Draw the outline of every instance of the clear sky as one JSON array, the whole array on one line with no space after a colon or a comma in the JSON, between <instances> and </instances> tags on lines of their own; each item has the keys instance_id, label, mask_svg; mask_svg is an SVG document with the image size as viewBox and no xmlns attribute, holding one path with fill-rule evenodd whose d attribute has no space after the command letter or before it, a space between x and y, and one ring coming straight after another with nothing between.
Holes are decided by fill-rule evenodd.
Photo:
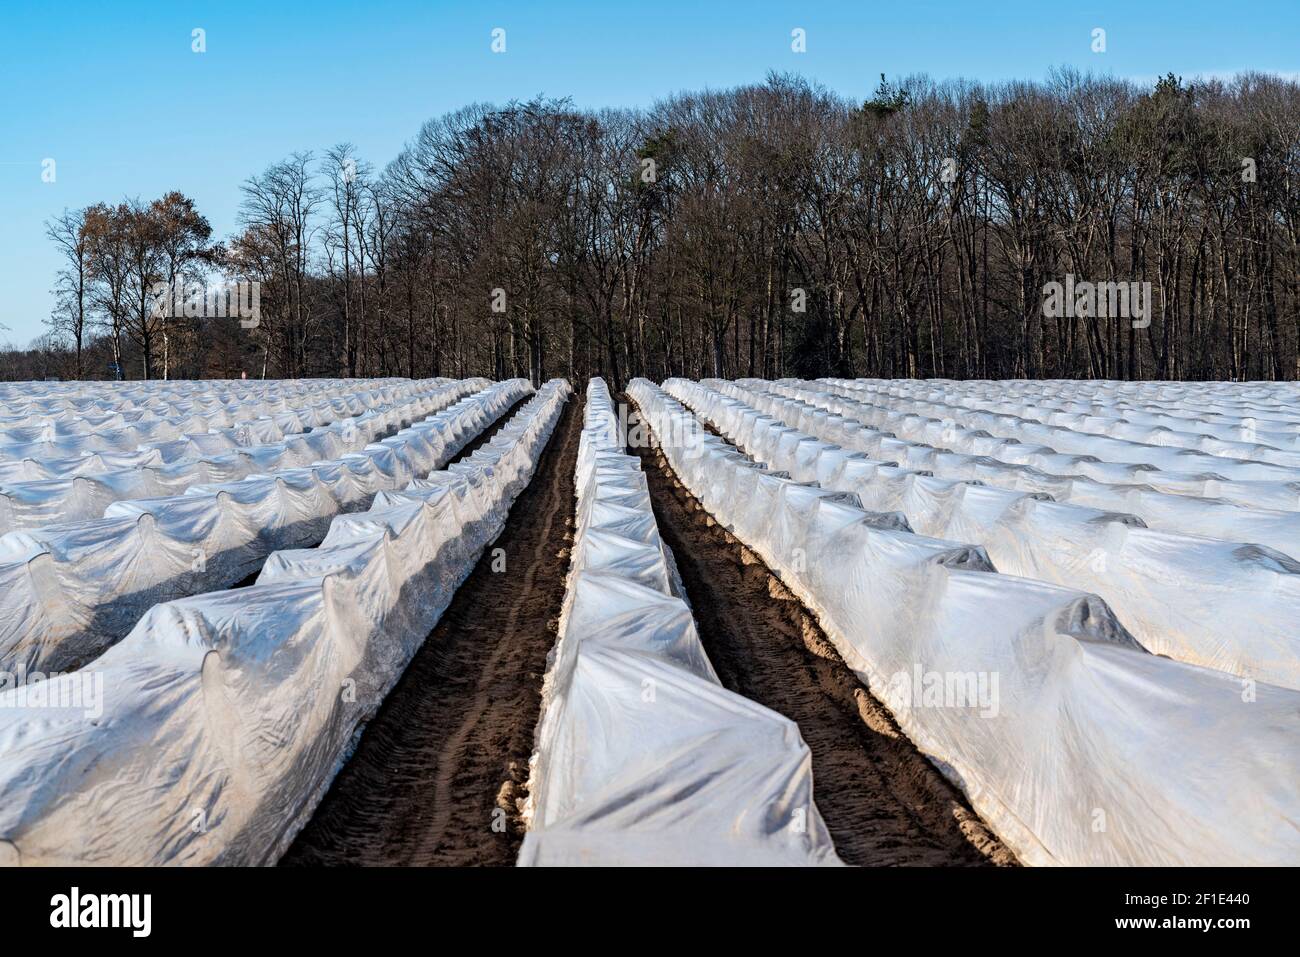
<instances>
[{"instance_id":1,"label":"clear sky","mask_svg":"<svg viewBox=\"0 0 1300 957\"><path fill-rule=\"evenodd\" d=\"M192 196L222 238L234 231L240 181L293 151L350 141L380 169L429 118L474 101L500 102L537 95L570 96L579 107L647 105L670 92L759 81L772 69L796 71L854 98L870 96L882 71L893 78L915 73L986 80L1043 78L1054 65L1147 80L1171 70L1185 77L1253 70L1300 74L1300 0L1137 0L1073 3L1068 0L833 2L614 2L368 2L265 0L34 3L0 0L0 325L0 341L23 345L43 332L57 260L42 223L64 208L179 190ZM807 53L791 52L791 30L806 30ZM1106 29L1106 52L1092 53L1092 29ZM491 31L505 29L506 53L491 52ZM194 28L206 31L206 53L191 52ZM42 182L43 159L55 159L55 182Z\"/></svg>"}]
</instances>

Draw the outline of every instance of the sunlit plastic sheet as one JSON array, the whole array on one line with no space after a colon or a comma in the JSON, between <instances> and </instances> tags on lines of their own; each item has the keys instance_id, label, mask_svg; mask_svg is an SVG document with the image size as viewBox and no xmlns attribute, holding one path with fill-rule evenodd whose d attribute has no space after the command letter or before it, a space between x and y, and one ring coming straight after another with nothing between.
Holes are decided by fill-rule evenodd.
<instances>
[{"instance_id":1,"label":"sunlit plastic sheet","mask_svg":"<svg viewBox=\"0 0 1300 957\"><path fill-rule=\"evenodd\" d=\"M989 476L990 483L1049 492L1055 499L1102 508L1117 508L1139 514L1150 526L1266 545L1300 559L1300 516L1293 511L1300 506L1300 485L1292 482L1227 480L1212 473L1174 473L1151 468L1096 461L1095 457L1047 455L1041 446L1022 443L1013 438L994 438L979 430L966 428L953 418L938 420L922 416L888 411L848 399L809 397L815 403L889 428L900 436L934 442L954 450L996 457L1006 468ZM861 396L861 392L829 384L803 383L826 389L836 396ZM771 389L784 393L791 386L773 382ZM1140 469L1127 477L1120 469Z\"/></svg>"},{"instance_id":2,"label":"sunlit plastic sheet","mask_svg":"<svg viewBox=\"0 0 1300 957\"><path fill-rule=\"evenodd\" d=\"M1150 468L1123 474L1138 467L1042 453L1040 446L1024 445L1012 439L994 439L954 422L884 410L844 397L842 387L805 383L742 380L736 385L803 399L851 421L858 432L841 440L846 446L873 454L897 457L950 478L972 480L1024 492L1045 493L1057 501L1136 515L1151 528L1266 546L1300 561L1300 512L1264 507L1265 501L1288 508L1296 502L1296 491L1289 482L1223 482L1211 476L1182 477ZM1060 473L1077 468L1091 472L1103 480ZM943 448L920 445L928 441Z\"/></svg>"},{"instance_id":3,"label":"sunlit plastic sheet","mask_svg":"<svg viewBox=\"0 0 1300 957\"><path fill-rule=\"evenodd\" d=\"M331 402L344 395L372 390L400 390L409 386L411 380L396 378L371 379L277 380L188 380L96 381L7 383L0 385L0 437L17 429L16 441L30 440L30 430L50 427L53 437L111 430L135 424L195 417L213 420L216 426L231 425L233 419L269 417L288 412L308 410L320 402Z\"/></svg>"},{"instance_id":4,"label":"sunlit plastic sheet","mask_svg":"<svg viewBox=\"0 0 1300 957\"><path fill-rule=\"evenodd\" d=\"M974 807L1025 863L1036 865L1248 865L1300 863L1300 694L1146 653L1128 634L1101 599L1069 588L993 573L982 549L875 526L841 496L768 474L714 436L663 448L678 476L716 518L756 551L816 614L846 662L894 714L903 730L966 794ZM681 433L682 407L648 381L634 379L628 390L657 433ZM748 477L744 491L721 473Z\"/></svg>"},{"instance_id":5,"label":"sunlit plastic sheet","mask_svg":"<svg viewBox=\"0 0 1300 957\"><path fill-rule=\"evenodd\" d=\"M1177 494L1200 494L1205 482L1215 477L1209 473L1163 471L1144 463L1104 461L1094 455L1060 452L1052 448L1006 436L995 436L963 422L963 413L950 407L933 409L931 414L918 410L926 407L903 402L901 409L878 405L861 389L828 381L780 380L772 383L747 379L738 381L737 385L766 390L787 397L810 401L835 413L851 417L864 428L878 430L906 448L918 443L924 451L907 454L932 455L934 446L948 454L967 455L1009 469L1024 469L1030 474L1059 482L1074 479L1124 486L1151 481L1166 482L1177 488ZM1294 497L1294 491L1287 482L1224 482L1252 497L1261 494Z\"/></svg>"},{"instance_id":6,"label":"sunlit plastic sheet","mask_svg":"<svg viewBox=\"0 0 1300 957\"><path fill-rule=\"evenodd\" d=\"M993 457L1005 463L1030 467L1054 476L1118 485L1134 485L1182 496L1212 496L1247 508L1293 510L1300 508L1300 483L1293 478L1243 480L1226 476L1219 466L1232 464L1228 459L1212 461L1185 459L1166 463L1166 469L1140 461L1102 460L1108 450L1094 444L1089 452L1065 452L1017 433L1020 424L1017 417L970 412L950 403L884 398L849 380L821 380L812 383L785 379L769 385L775 391L806 386L824 390L853 403L853 415L865 423L891 431L901 439L916 439L957 451ZM757 380L741 380L741 384L751 384ZM1119 443L1121 449L1134 444Z\"/></svg>"},{"instance_id":7,"label":"sunlit plastic sheet","mask_svg":"<svg viewBox=\"0 0 1300 957\"><path fill-rule=\"evenodd\" d=\"M0 468L29 460L57 460L100 452L123 454L157 447L166 450L164 461L172 462L187 449L183 440L192 434L226 436L232 446L278 441L284 436L365 412L368 407L390 403L431 383L446 384L451 380L437 379L422 383L387 380L328 380L306 393L258 397L249 401L202 407L188 403L161 416L150 415L149 407L129 408L110 414L65 412L54 418L35 415L0 431ZM161 384L148 382L146 389Z\"/></svg>"},{"instance_id":8,"label":"sunlit plastic sheet","mask_svg":"<svg viewBox=\"0 0 1300 957\"><path fill-rule=\"evenodd\" d=\"M1129 394L1079 381L1049 381L1025 390L1020 380L1006 382L930 380L853 380L854 388L887 396L952 403L969 409L1021 417L1047 425L1146 444L1183 448L1214 455L1295 467L1300 461L1300 434L1297 430L1297 396L1293 383L1269 383L1265 390L1274 403L1265 408L1242 408L1234 415L1212 411L1205 403L1214 401L1203 388L1217 384L1188 383L1193 388L1164 397L1154 392L1143 398L1144 390Z\"/></svg>"},{"instance_id":9,"label":"sunlit plastic sheet","mask_svg":"<svg viewBox=\"0 0 1300 957\"><path fill-rule=\"evenodd\" d=\"M929 397L899 393L904 390L896 386L878 387L856 380L827 379L827 383L852 390L860 397L888 408L917 412L941 418L950 418L989 434L991 448L1003 444L1009 438L1032 446L1035 442L1059 454L1092 457L1106 462L1140 466L1178 473L1208 473L1230 481L1246 483L1260 481L1293 484L1300 482L1300 469L1290 466L1210 454L1184 448L1175 448L1115 438L1105 434L1081 433L1068 428L1046 425L1022 414L1005 414L968 408L949 401L946 395L931 393Z\"/></svg>"},{"instance_id":10,"label":"sunlit plastic sheet","mask_svg":"<svg viewBox=\"0 0 1300 957\"><path fill-rule=\"evenodd\" d=\"M1069 403L1071 407L1142 412L1146 415L1186 421L1239 422L1249 418L1274 424L1300 425L1300 385L1293 381L1242 383L1205 381L1028 379L1005 380L881 380L860 379L854 381L870 387L892 386L904 390L922 389L988 397L1000 397L1030 403Z\"/></svg>"},{"instance_id":11,"label":"sunlit plastic sheet","mask_svg":"<svg viewBox=\"0 0 1300 957\"><path fill-rule=\"evenodd\" d=\"M669 379L663 390L688 406L762 464L832 490L854 492L865 509L905 515L913 531L933 537L982 545L1000 572L1062 584L1098 594L1107 601L1129 631L1151 652L1289 688L1300 688L1300 638L1294 624L1300 617L1300 562L1260 546L1150 530L1136 516L1049 501L1046 496L976 485L891 467L824 441L820 437L847 439L844 418L792 399L777 399L729 382ZM931 456L930 467L946 476L945 456ZM746 398L775 413L769 416L745 402ZM794 419L809 433L787 426Z\"/></svg>"},{"instance_id":12,"label":"sunlit plastic sheet","mask_svg":"<svg viewBox=\"0 0 1300 957\"><path fill-rule=\"evenodd\" d=\"M276 553L252 587L165 603L154 607L127 637L84 671L40 683L48 701L95 674L102 678L103 706L93 719L82 709L41 710L20 698L30 687L0 693L0 862L30 865L271 864L281 857L345 762L364 723L372 716L487 545L495 538L511 502L529 480L569 392L568 384L554 379L450 476L438 471L404 491L379 494L368 512L336 517L319 549ZM487 511L466 514L453 488L470 480L482 483Z\"/></svg>"},{"instance_id":13,"label":"sunlit plastic sheet","mask_svg":"<svg viewBox=\"0 0 1300 957\"><path fill-rule=\"evenodd\" d=\"M1107 409L1138 410L1168 418L1199 422L1242 422L1248 419L1271 425L1300 425L1300 383L1279 381L1245 383L1149 380L1120 381L1114 380L1045 379L981 380L909 379L851 379L860 388L890 395L974 396L1035 404L1052 399Z\"/></svg>"},{"instance_id":14,"label":"sunlit plastic sheet","mask_svg":"<svg viewBox=\"0 0 1300 957\"><path fill-rule=\"evenodd\" d=\"M577 465L577 525L558 639L549 659L525 813L530 825L519 858L520 865L798 865L839 863L813 798L810 755L793 722L721 687L703 650L670 556L658 533L640 460L624 453L619 424L603 380L590 381Z\"/></svg>"},{"instance_id":15,"label":"sunlit plastic sheet","mask_svg":"<svg viewBox=\"0 0 1300 957\"><path fill-rule=\"evenodd\" d=\"M89 452L79 455L38 459L30 457L15 461L0 462L0 483L7 484L18 482L39 481L57 478L68 478L83 474L95 474L126 469L156 467L165 463L162 453L157 447L123 453Z\"/></svg>"},{"instance_id":16,"label":"sunlit plastic sheet","mask_svg":"<svg viewBox=\"0 0 1300 957\"><path fill-rule=\"evenodd\" d=\"M1022 405L1019 413L1047 425L1084 434L1106 435L1127 441L1192 450L1210 455L1295 467L1300 466L1300 445L1295 435L1276 430L1259 431L1251 424L1230 429L1212 425L1201 426L1203 432L1190 431L1193 425L1185 421L1178 427L1159 421L1138 421L1122 415L1103 415L1093 411L1070 411L1051 405ZM991 405L987 410L1001 413L1008 412L1011 403Z\"/></svg>"},{"instance_id":17,"label":"sunlit plastic sheet","mask_svg":"<svg viewBox=\"0 0 1300 957\"><path fill-rule=\"evenodd\" d=\"M344 418L306 430L297 415L285 416L285 424L300 430L284 433L275 419L258 420L229 430L189 435L137 451L140 461L123 463L118 469L97 474L86 468L69 477L7 482L0 487L0 533L62 522L86 521L101 517L110 503L121 500L177 495L196 483L234 481L259 472L305 465L355 451L404 424L422 417L436 408L449 383L437 378L419 383L412 391L402 390L392 401L371 405L372 401L383 397L378 393L343 397ZM108 461L128 459L128 454L107 456ZM83 458L92 459L98 453L87 453Z\"/></svg>"},{"instance_id":18,"label":"sunlit plastic sheet","mask_svg":"<svg viewBox=\"0 0 1300 957\"><path fill-rule=\"evenodd\" d=\"M246 446L271 443L405 399L453 381L438 378L404 383L365 384L344 380L324 382L301 400L312 404L279 411L262 402L212 414L158 420L138 419L138 410L106 416L93 415L10 429L4 434L22 439L0 447L0 482L7 483L53 479L169 463ZM168 426L169 440L131 442L140 435L113 438L116 430L130 426L126 418L155 427ZM129 446L127 451L96 451L100 446L112 447ZM63 438L75 443L70 450L57 446Z\"/></svg>"},{"instance_id":19,"label":"sunlit plastic sheet","mask_svg":"<svg viewBox=\"0 0 1300 957\"><path fill-rule=\"evenodd\" d=\"M366 508L379 491L400 489L416 477L441 466L531 389L524 379L487 386L481 378L444 387L439 413L344 457L222 484L193 486L180 496L113 503L102 520L10 533L0 538L0 670L22 675L76 669L125 635L152 604L238 584L257 572L267 555L278 549L311 546L320 542L335 515Z\"/></svg>"}]
</instances>

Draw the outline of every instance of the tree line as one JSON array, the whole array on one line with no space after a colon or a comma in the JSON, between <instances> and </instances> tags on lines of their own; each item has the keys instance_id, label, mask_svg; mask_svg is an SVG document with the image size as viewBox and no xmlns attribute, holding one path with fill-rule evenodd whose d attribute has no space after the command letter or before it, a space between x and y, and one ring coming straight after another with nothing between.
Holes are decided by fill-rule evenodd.
<instances>
[{"instance_id":1,"label":"tree line","mask_svg":"<svg viewBox=\"0 0 1300 957\"><path fill-rule=\"evenodd\" d=\"M1271 379L1300 378L1300 85L1268 74L1188 83L1171 75L1150 86L1061 70L1044 82L882 81L871 99L858 103L791 74L728 90L675 94L646 109L589 111L562 99L472 105L428 122L387 166L377 170L349 144L290 156L244 181L237 234L215 243L208 222L181 193L66 212L48 228L65 260L49 335L25 353L8 355L0 374L137 377L446 375L608 377L841 375L845 376ZM229 319L158 314L150 290L195 277L260 284L260 319L251 329ZM1089 283L1151 283L1147 323L1044 310L1045 289L1068 278Z\"/></svg>"}]
</instances>

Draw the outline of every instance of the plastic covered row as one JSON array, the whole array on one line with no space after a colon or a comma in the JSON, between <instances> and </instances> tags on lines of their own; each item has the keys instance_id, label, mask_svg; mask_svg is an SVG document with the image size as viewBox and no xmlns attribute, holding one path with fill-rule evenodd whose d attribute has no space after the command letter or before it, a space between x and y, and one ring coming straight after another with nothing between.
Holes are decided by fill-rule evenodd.
<instances>
[{"instance_id":1,"label":"plastic covered row","mask_svg":"<svg viewBox=\"0 0 1300 957\"><path fill-rule=\"evenodd\" d=\"M1300 688L1300 641L1293 624L1300 616L1300 563L1264 547L1149 529L1135 516L1055 502L1041 495L984 486L944 476L936 461L935 476L877 461L833 442L844 439L843 418L806 404L722 382L727 395L705 384L674 378L664 383L665 391L695 411L760 463L832 490L853 492L867 510L902 513L913 530L931 537L982 545L998 571L1061 584L1101 595L1144 647L1155 653L1288 688ZM805 432L786 424L795 420Z\"/></svg>"},{"instance_id":2,"label":"plastic covered row","mask_svg":"<svg viewBox=\"0 0 1300 957\"><path fill-rule=\"evenodd\" d=\"M1295 382L1282 381L1239 383L1218 381L1112 380L1030 380L858 379L854 382L866 388L903 395L918 391L944 395L962 394L1004 397L1016 401L1053 399L1079 406L1120 410L1199 424L1244 424L1249 420L1271 427L1300 426L1300 390Z\"/></svg>"},{"instance_id":3,"label":"plastic covered row","mask_svg":"<svg viewBox=\"0 0 1300 957\"><path fill-rule=\"evenodd\" d=\"M437 379L351 391L343 391L295 409L253 416L252 412L149 420L112 429L98 428L84 434L62 435L0 445L0 474L8 481L16 481L24 474L46 470L72 459L97 453L107 453L125 456L135 451L143 457L156 450L164 463L175 463L196 455L216 453L250 445L265 444L339 420L363 414L370 408L390 404L433 386L446 384L452 380ZM31 467L30 462L41 463L39 470Z\"/></svg>"},{"instance_id":4,"label":"plastic covered row","mask_svg":"<svg viewBox=\"0 0 1300 957\"><path fill-rule=\"evenodd\" d=\"M347 380L327 380L314 390L294 398L280 397L274 402L258 399L243 403L216 406L206 410L197 407L165 410L172 414L158 415L147 407L125 407L113 411L103 410L70 411L58 417L29 416L19 422L5 421L0 428L0 446L83 437L95 433L110 433L134 427L149 435L160 429L179 428L183 431L228 427L242 422L293 415L310 424L319 409L331 415L337 415L337 402L356 396L395 394L403 389L403 383L360 383Z\"/></svg>"},{"instance_id":5,"label":"plastic covered row","mask_svg":"<svg viewBox=\"0 0 1300 957\"><path fill-rule=\"evenodd\" d=\"M1166 462L1164 468L1145 462L1131 460L1124 452L1144 448L1138 444L1117 442L1122 460L1104 457L1106 443L1085 443L1087 450L1068 452L1030 440L1016 431L1021 424L1018 416L999 416L966 410L943 399L932 401L882 398L867 391L859 382L846 380L820 380L815 383L793 383L824 389L865 406L860 418L903 436L918 428L950 438L944 445L953 449L990 456L1007 463L1030 466L1054 476L1087 478L1097 482L1191 497L1209 496L1248 508L1300 510L1300 484L1293 475L1270 479L1229 477L1220 465L1228 460L1198 464L1185 456L1179 461ZM1167 457L1178 458L1178 450L1164 450ZM787 384L784 380L772 385L778 389Z\"/></svg>"},{"instance_id":6,"label":"plastic covered row","mask_svg":"<svg viewBox=\"0 0 1300 957\"><path fill-rule=\"evenodd\" d=\"M1300 467L1205 453L1191 449L1165 446L1048 425L1020 414L1003 414L969 409L944 399L926 400L911 396L896 397L879 390L862 394L874 396L872 400L888 407L906 406L909 410L920 411L942 418L954 417L971 428L982 430L996 438L1012 438L1023 443L1037 443L1060 454L1094 457L1102 461L1186 474L1203 473L1234 481L1300 482ZM831 379L831 383L862 391L865 387L856 381Z\"/></svg>"},{"instance_id":7,"label":"plastic covered row","mask_svg":"<svg viewBox=\"0 0 1300 957\"><path fill-rule=\"evenodd\" d=\"M525 380L510 380L464 396L483 380L448 385L439 404L443 410L358 451L338 458L217 485L192 486L184 495L113 503L102 520L7 534L0 541L0 670L26 675L77 669L125 635L154 603L239 584L256 573L273 550L317 545L337 514L365 509L378 492L402 488L416 476L441 466L532 389Z\"/></svg>"},{"instance_id":8,"label":"plastic covered row","mask_svg":"<svg viewBox=\"0 0 1300 957\"><path fill-rule=\"evenodd\" d=\"M194 434L166 445L186 447L184 453L168 457L157 448L141 451L140 455L161 455L165 461L145 466L138 463L98 474L83 471L73 477L6 483L0 487L0 533L56 523L86 521L101 517L111 502L178 495L194 484L235 481L253 474L301 466L354 452L405 424L418 419L441 407L449 383L445 380L431 380L390 402L369 406L357 401L360 412L307 430L270 436L261 444L246 444L222 432ZM247 439L248 427L232 431Z\"/></svg>"},{"instance_id":9,"label":"plastic covered row","mask_svg":"<svg viewBox=\"0 0 1300 957\"><path fill-rule=\"evenodd\" d=\"M1022 416L1047 425L1067 428L1077 432L1107 435L1141 443L1191 449L1209 454L1293 466L1300 464L1300 436L1294 426L1275 422L1262 426L1254 416L1245 416L1231 424L1204 422L1131 407L1080 402L1066 393L1022 399L1008 398L1005 390L999 394L952 389L939 392L930 389L917 394L925 398L939 397L971 409Z\"/></svg>"},{"instance_id":10,"label":"plastic covered row","mask_svg":"<svg viewBox=\"0 0 1300 957\"><path fill-rule=\"evenodd\" d=\"M0 384L0 430L53 424L56 434L76 434L83 431L79 422L110 428L159 418L236 415L242 418L273 415L302 408L322 398L373 389L399 388L410 380L398 378L369 379L273 380L188 380L80 381L65 383L36 382Z\"/></svg>"},{"instance_id":11,"label":"plastic covered row","mask_svg":"<svg viewBox=\"0 0 1300 957\"><path fill-rule=\"evenodd\" d=\"M1156 470L1146 470L1128 479L1107 475L1115 470L1133 468L1082 457L1047 456L1040 446L1024 445L1013 439L997 439L953 421L886 411L842 395L846 390L830 385L742 380L744 387L765 389L809 402L853 421L845 427L861 431L861 441L879 442L887 454L920 469L937 470L941 466L947 475L1026 492L1047 494L1057 501L1134 514L1152 528L1267 546L1300 561L1300 514L1285 507L1267 508L1265 502L1287 507L1300 499L1291 483L1221 481L1208 476L1178 478ZM1059 474L1077 469L1093 476Z\"/></svg>"}]
</instances>

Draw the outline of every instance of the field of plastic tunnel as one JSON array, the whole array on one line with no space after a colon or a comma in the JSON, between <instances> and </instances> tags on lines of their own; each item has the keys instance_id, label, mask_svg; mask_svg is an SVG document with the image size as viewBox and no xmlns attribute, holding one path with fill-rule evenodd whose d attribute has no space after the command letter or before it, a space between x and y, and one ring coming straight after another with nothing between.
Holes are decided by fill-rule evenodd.
<instances>
[{"instance_id":1,"label":"field of plastic tunnel","mask_svg":"<svg viewBox=\"0 0 1300 957\"><path fill-rule=\"evenodd\" d=\"M1284 383L673 378L609 384L447 378L244 382L42 383L0 394L0 865L869 865L1300 865L1300 386Z\"/></svg>"}]
</instances>

